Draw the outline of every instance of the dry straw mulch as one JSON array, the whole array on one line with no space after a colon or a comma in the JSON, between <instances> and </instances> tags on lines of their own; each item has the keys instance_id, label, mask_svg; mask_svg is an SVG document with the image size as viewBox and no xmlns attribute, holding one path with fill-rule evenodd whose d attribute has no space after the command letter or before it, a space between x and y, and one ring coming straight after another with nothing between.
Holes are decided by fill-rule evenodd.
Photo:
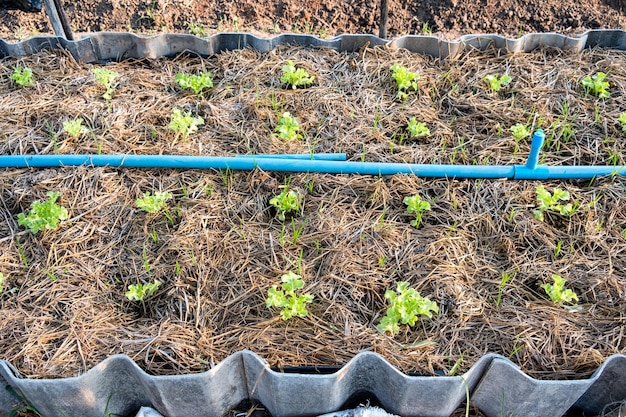
<instances>
[{"instance_id":1,"label":"dry straw mulch","mask_svg":"<svg viewBox=\"0 0 626 417\"><path fill-rule=\"evenodd\" d=\"M545 187L567 189L580 208L571 218L550 214L544 223L534 219L536 181L431 179L400 175L385 178L343 175L100 168L0 170L0 270L7 280L0 296L0 353L26 376L39 378L78 375L112 354L125 353L151 374L202 372L239 349L251 349L273 365L343 365L361 350L375 351L403 371L438 372L465 371L487 352L507 355L529 375L540 378L586 378L607 356L625 351L626 237L625 181L619 177L580 181L549 181ZM442 61L401 51L366 49L353 54L283 46L272 52L235 51L204 59L189 57L107 64L121 74L109 107L89 70L99 65L80 64L64 53L46 52L19 59L4 59L0 74L0 154L98 153L229 155L252 153L346 152L350 160L472 164L523 164L530 148L527 139L516 145L508 129L517 122L544 128L550 141L542 155L546 164L623 164L626 148L618 120L626 94L626 53L592 49L576 55L547 49L520 55L472 52L457 60ZM391 338L375 330L387 307L383 294L402 279L438 303L440 313ZM314 298L308 317L282 321L277 310L265 307L266 291L288 271L300 272ZM17 225L17 217L49 191L58 191L71 217L56 230L32 234ZM570 311L551 302L539 285L559 273L579 296L580 311ZM420 74L420 92L397 102L388 67L397 61ZM288 183L303 196L304 209L283 224L268 203ZM167 127L173 107L181 107L205 118L205 125L185 142ZM180 90L173 81L177 72L211 71L216 86L201 98ZM294 91L280 85L281 66L290 58L317 78L313 87ZM167 207L173 219L141 212L133 202L145 192L166 191L174 194ZM272 132L283 110L299 118L306 136L303 141L283 142ZM609 73L611 98L599 99L582 91L579 79L599 71ZM418 230L410 225L402 198L417 193L433 205ZM156 279L164 283L156 295L142 303L128 301L124 295L129 285ZM16 64L32 67L38 84L19 89L7 78ZM411 116L428 124L432 136L418 140L400 139ZM76 141L62 131L62 122L81 117L93 132ZM500 93L489 92L481 78L494 73L511 75L514 81ZM503 290L499 307L496 303L502 273L516 273Z\"/></svg>"}]
</instances>

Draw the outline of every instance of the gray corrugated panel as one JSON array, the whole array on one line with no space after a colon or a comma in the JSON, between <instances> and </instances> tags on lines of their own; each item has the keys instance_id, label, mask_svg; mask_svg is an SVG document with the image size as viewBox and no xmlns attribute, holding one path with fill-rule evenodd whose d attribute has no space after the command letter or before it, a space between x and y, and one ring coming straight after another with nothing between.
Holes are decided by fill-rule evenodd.
<instances>
[{"instance_id":1,"label":"gray corrugated panel","mask_svg":"<svg viewBox=\"0 0 626 417\"><path fill-rule=\"evenodd\" d=\"M515 415L529 417L562 416L570 409L584 411L586 415L599 414L607 403L626 400L626 355L615 355L608 359L590 379L571 381L538 381L527 376L506 358L496 355L485 355L464 376L446 377L408 376L401 373L377 354L366 352L356 356L336 373L325 375L287 374L272 371L267 363L253 353L245 351L231 355L209 371L199 374L168 376L149 376L125 355L112 356L81 376L55 380L22 379L7 362L0 362L0 382L4 381L46 417L100 417L106 414L132 415L144 406L158 412L143 415L218 417L245 400L257 400L275 417L305 417L337 411L357 394L375 398L386 411L406 417L429 416L448 416L465 401L467 388L474 404L488 417ZM5 416L16 401L0 396L0 401L11 401L11 404L0 403L0 416Z\"/></svg>"},{"instance_id":2,"label":"gray corrugated panel","mask_svg":"<svg viewBox=\"0 0 626 417\"><path fill-rule=\"evenodd\" d=\"M392 48L404 48L416 53L425 54L443 58L456 56L460 53L474 48L482 50L494 47L505 52L529 52L539 47L552 47L567 50L579 51L585 48L597 46L625 50L626 46L626 32L622 30L591 30L577 37L570 37L554 33L527 34L517 39L506 38L498 35L467 35L455 40L449 41L430 36L419 36L411 35L398 38L388 42L373 35L343 35L330 39L321 39L311 35L283 34L270 38L261 38L247 33L220 33L203 39L187 34L163 34L149 37L128 33L100 32L86 35L81 40L71 41L54 37L36 37L16 43L10 43L0 38L0 57L28 55L44 49L63 48L71 52L78 61L88 62L118 60L128 58L155 58L165 56L173 56L186 51L204 56L209 56L223 51L250 47L265 52L281 45L295 45L331 48L340 51L352 52L366 46L387 45Z\"/></svg>"}]
</instances>

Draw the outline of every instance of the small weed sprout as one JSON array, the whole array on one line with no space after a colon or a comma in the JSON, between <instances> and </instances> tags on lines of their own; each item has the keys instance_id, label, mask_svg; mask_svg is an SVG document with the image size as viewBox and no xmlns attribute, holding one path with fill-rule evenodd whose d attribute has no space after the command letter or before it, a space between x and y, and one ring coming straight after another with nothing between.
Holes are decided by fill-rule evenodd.
<instances>
[{"instance_id":1,"label":"small weed sprout","mask_svg":"<svg viewBox=\"0 0 626 417\"><path fill-rule=\"evenodd\" d=\"M297 139L301 139L302 135L299 133L300 129L300 124L296 118L292 116L289 112L283 112L281 117L275 130L278 134L278 137L282 139L287 141Z\"/></svg>"},{"instance_id":2,"label":"small weed sprout","mask_svg":"<svg viewBox=\"0 0 626 417\"><path fill-rule=\"evenodd\" d=\"M618 119L618 121L621 125L623 133L624 132L626 132L626 113L621 113Z\"/></svg>"},{"instance_id":3,"label":"small weed sprout","mask_svg":"<svg viewBox=\"0 0 626 417\"><path fill-rule=\"evenodd\" d=\"M499 307L501 303L503 292L508 282L516 276L517 272L518 271L514 271L509 273L502 271L501 276L501 280L498 287L498 294L497 298L495 302L496 307Z\"/></svg>"},{"instance_id":4,"label":"small weed sprout","mask_svg":"<svg viewBox=\"0 0 626 417\"><path fill-rule=\"evenodd\" d=\"M559 275L552 275L552 277L554 284L550 284L546 283L541 285L541 287L546 293L550 298L552 302L557 304L570 303L574 301L576 302L578 301L578 297L573 290L565 288L565 284L566 280Z\"/></svg>"},{"instance_id":5,"label":"small weed sprout","mask_svg":"<svg viewBox=\"0 0 626 417\"><path fill-rule=\"evenodd\" d=\"M603 72L599 72L591 76L587 75L580 81L585 90L586 94L592 93L601 98L610 98L610 93L608 90L610 82L606 81L607 74Z\"/></svg>"},{"instance_id":6,"label":"small weed sprout","mask_svg":"<svg viewBox=\"0 0 626 417\"><path fill-rule=\"evenodd\" d=\"M487 84L491 92L498 92L504 87L508 85L512 80L512 79L509 75L505 74L499 77L498 74L491 74L484 77L483 79Z\"/></svg>"},{"instance_id":7,"label":"small weed sprout","mask_svg":"<svg viewBox=\"0 0 626 417\"><path fill-rule=\"evenodd\" d=\"M425 137L430 135L430 131L426 124L422 122L417 122L416 117L411 117L408 124L406 129L409 133L410 138L416 138Z\"/></svg>"},{"instance_id":8,"label":"small weed sprout","mask_svg":"<svg viewBox=\"0 0 626 417\"><path fill-rule=\"evenodd\" d=\"M67 209L57 204L56 201L61 194L60 192L53 192L51 191L47 193L48 199L43 202L36 201L31 204L31 209L28 215L21 213L18 216L18 224L27 228L33 233L36 233L40 231L56 229L60 221L68 219L69 217Z\"/></svg>"},{"instance_id":9,"label":"small weed sprout","mask_svg":"<svg viewBox=\"0 0 626 417\"><path fill-rule=\"evenodd\" d=\"M32 70L28 67L14 67L13 72L10 76L10 79L14 81L18 85L22 87L31 86L34 84L33 78L33 74Z\"/></svg>"},{"instance_id":10,"label":"small weed sprout","mask_svg":"<svg viewBox=\"0 0 626 417\"><path fill-rule=\"evenodd\" d=\"M401 281L396 283L397 287L396 291L390 290L386 291L384 297L389 300L390 305L385 314L376 328L383 333L388 333L393 336L399 332L399 323L406 324L410 326L414 326L419 316L423 316L432 317L432 313L438 313L438 308L437 304L426 297L422 297L415 289L409 287L409 282Z\"/></svg>"},{"instance_id":11,"label":"small weed sprout","mask_svg":"<svg viewBox=\"0 0 626 417\"><path fill-rule=\"evenodd\" d=\"M185 140L193 133L197 131L199 126L204 124L204 120L201 116L195 117L191 116L191 112L186 112L179 108L175 108L172 112L170 124L167 126L171 129L178 135L182 136L183 140Z\"/></svg>"},{"instance_id":12,"label":"small weed sprout","mask_svg":"<svg viewBox=\"0 0 626 417\"><path fill-rule=\"evenodd\" d=\"M3 274L3 273L0 272L0 293L4 290L5 278Z\"/></svg>"},{"instance_id":13,"label":"small weed sprout","mask_svg":"<svg viewBox=\"0 0 626 417\"><path fill-rule=\"evenodd\" d=\"M162 282L155 280L151 283L141 284L135 284L129 285L128 290L124 295L131 301L144 301L145 298L148 298L155 294L159 288Z\"/></svg>"},{"instance_id":14,"label":"small weed sprout","mask_svg":"<svg viewBox=\"0 0 626 417\"><path fill-rule=\"evenodd\" d=\"M299 193L295 190L289 190L286 186L280 194L270 199L270 204L276 208L278 212L277 215L278 219L285 222L285 214L292 212L296 212L300 210L301 204L301 199Z\"/></svg>"},{"instance_id":15,"label":"small weed sprout","mask_svg":"<svg viewBox=\"0 0 626 417\"><path fill-rule=\"evenodd\" d=\"M106 68L101 67L92 69L92 73L95 75L96 81L106 89L105 93L102 96L106 101L110 101L112 99L114 91L114 82L117 77L119 77L119 73L113 71Z\"/></svg>"},{"instance_id":16,"label":"small weed sprout","mask_svg":"<svg viewBox=\"0 0 626 417\"><path fill-rule=\"evenodd\" d=\"M301 68L297 68L292 60L288 60L286 64L282 68L283 75L281 77L281 81L293 89L297 89L299 87L306 87L312 84L315 78L312 76L305 70Z\"/></svg>"},{"instance_id":17,"label":"small weed sprout","mask_svg":"<svg viewBox=\"0 0 626 417\"><path fill-rule=\"evenodd\" d=\"M135 202L137 207L149 213L157 213L162 210L166 209L166 201L172 198L172 194L168 192L161 192L157 191L152 196L150 192L145 192L142 198L138 198Z\"/></svg>"},{"instance_id":18,"label":"small weed sprout","mask_svg":"<svg viewBox=\"0 0 626 417\"><path fill-rule=\"evenodd\" d=\"M403 203L407 206L407 212L410 214L415 214L416 218L415 220L411 220L410 224L416 228L420 227L422 220L422 216L425 211L431 210L431 206L429 202L422 200L418 194L413 196L408 196L403 199Z\"/></svg>"},{"instance_id":19,"label":"small weed sprout","mask_svg":"<svg viewBox=\"0 0 626 417\"><path fill-rule=\"evenodd\" d=\"M297 295L296 291L304 287L304 282L299 275L289 272L281 276L281 289L278 289L276 285L272 286L268 291L266 302L266 307L276 307L282 309L280 313L283 320L287 320L295 316L306 317L308 313L306 304L311 303L315 297L309 293Z\"/></svg>"},{"instance_id":20,"label":"small weed sprout","mask_svg":"<svg viewBox=\"0 0 626 417\"><path fill-rule=\"evenodd\" d=\"M76 139L81 136L90 132L89 128L83 125L83 118L76 118L78 119L63 122L63 130L71 137Z\"/></svg>"},{"instance_id":21,"label":"small weed sprout","mask_svg":"<svg viewBox=\"0 0 626 417\"><path fill-rule=\"evenodd\" d=\"M560 201L569 201L571 195L567 191L556 188L552 194L548 191L547 191L543 185L536 186L536 191L538 206L536 210L532 210L536 220L545 221L545 211L555 212L564 216L571 216L576 212L576 208L570 203L564 204L560 204Z\"/></svg>"},{"instance_id":22,"label":"small weed sprout","mask_svg":"<svg viewBox=\"0 0 626 417\"><path fill-rule=\"evenodd\" d=\"M396 81L398 92L396 98L404 102L408 97L408 93L412 90L413 91L418 91L418 86L417 81L420 77L419 74L410 71L405 67L395 62L390 68L391 73L392 71L392 78Z\"/></svg>"},{"instance_id":23,"label":"small weed sprout","mask_svg":"<svg viewBox=\"0 0 626 417\"><path fill-rule=\"evenodd\" d=\"M203 72L199 75L178 73L175 77L175 80L180 87L184 89L189 89L195 93L193 94L199 95L203 90L213 88L213 81L209 72Z\"/></svg>"}]
</instances>

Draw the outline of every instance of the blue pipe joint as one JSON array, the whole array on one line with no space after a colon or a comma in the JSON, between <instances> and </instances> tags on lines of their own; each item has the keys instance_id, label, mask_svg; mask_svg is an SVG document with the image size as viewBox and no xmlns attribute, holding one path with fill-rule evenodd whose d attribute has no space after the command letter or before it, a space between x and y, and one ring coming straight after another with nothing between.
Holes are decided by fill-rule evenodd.
<instances>
[{"instance_id":1,"label":"blue pipe joint","mask_svg":"<svg viewBox=\"0 0 626 417\"><path fill-rule=\"evenodd\" d=\"M539 157L540 151L544 143L545 139L545 135L543 129L537 129L533 135L531 143L531 147L528 159L526 163L526 167L531 170L536 168L539 162Z\"/></svg>"},{"instance_id":2,"label":"blue pipe joint","mask_svg":"<svg viewBox=\"0 0 626 417\"><path fill-rule=\"evenodd\" d=\"M513 175L512 179L517 180L544 180L551 179L550 171L550 167L542 165L533 168L529 168L528 165L515 165L513 168Z\"/></svg>"}]
</instances>

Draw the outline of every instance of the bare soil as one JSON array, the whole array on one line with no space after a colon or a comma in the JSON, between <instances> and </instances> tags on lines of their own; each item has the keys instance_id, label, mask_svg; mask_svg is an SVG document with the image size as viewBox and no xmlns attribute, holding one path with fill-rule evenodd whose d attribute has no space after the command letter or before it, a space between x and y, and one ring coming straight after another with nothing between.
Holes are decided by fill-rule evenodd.
<instances>
[{"instance_id":1,"label":"bare soil","mask_svg":"<svg viewBox=\"0 0 626 417\"><path fill-rule=\"evenodd\" d=\"M380 4L378 0L356 1L319 1L301 2L277 0L258 1L188 0L88 0L80 2L63 2L73 30L78 33L102 31L131 31L141 33L176 32L191 32L204 36L221 31L246 31L264 35L286 32L310 33L325 37L345 33L379 33ZM430 33L443 37L452 38L471 33L496 33L513 37L532 32L556 32L575 35L589 29L606 28L623 28L626 23L623 0L550 0L512 0L508 1L494 0L469 1L445 0L405 1L389 0L388 36L392 37L409 34ZM27 14L16 11L0 11L0 36L9 39L19 39L39 33L50 33L51 29L44 14Z\"/></svg>"}]
</instances>

